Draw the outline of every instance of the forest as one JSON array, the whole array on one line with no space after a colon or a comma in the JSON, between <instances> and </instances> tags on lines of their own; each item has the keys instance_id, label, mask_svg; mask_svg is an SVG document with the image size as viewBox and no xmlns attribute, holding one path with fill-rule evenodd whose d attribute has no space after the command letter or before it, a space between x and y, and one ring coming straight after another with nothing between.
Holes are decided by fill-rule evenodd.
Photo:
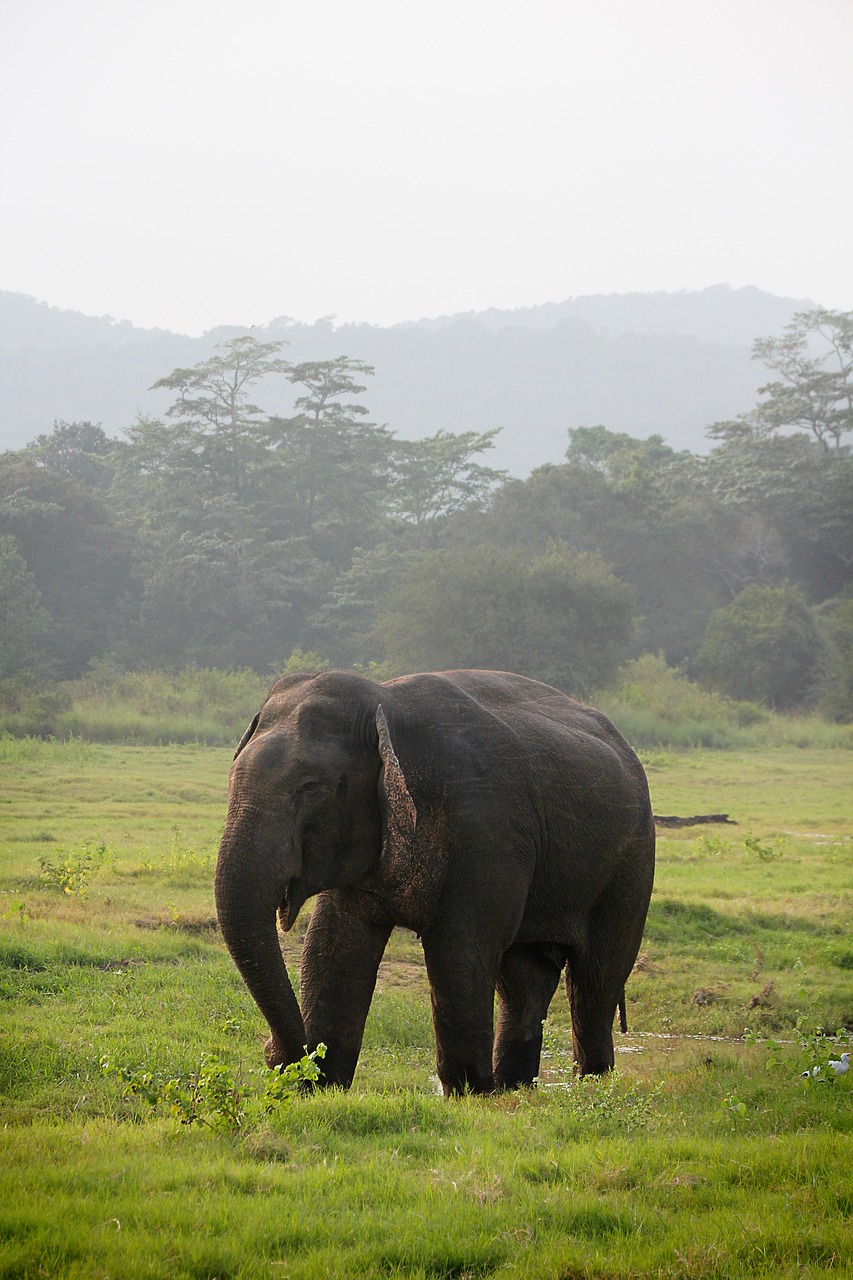
<instances>
[{"instance_id":1,"label":"forest","mask_svg":"<svg viewBox=\"0 0 853 1280\"><path fill-rule=\"evenodd\" d=\"M702 455L672 448L658 434L642 439L598 425L567 425L565 458L519 480L488 464L499 428L403 440L368 412L370 365L349 356L294 364L286 358L286 344L245 335L223 341L209 359L165 373L155 385L172 399L161 419L140 417L115 438L94 422L60 421L25 447L0 454L0 703L9 711L50 694L60 706L63 688L94 673L202 668L275 675L289 664L353 666L382 678L408 670L474 666L515 669L586 699L613 682L625 664L649 654L720 695L783 712L813 710L839 723L853 720L853 314L819 309L798 313L780 336L756 340L752 354L768 371L757 402L733 420L707 424L712 448ZM265 379L285 377L294 389L293 415L272 417L263 407Z\"/></svg>"}]
</instances>

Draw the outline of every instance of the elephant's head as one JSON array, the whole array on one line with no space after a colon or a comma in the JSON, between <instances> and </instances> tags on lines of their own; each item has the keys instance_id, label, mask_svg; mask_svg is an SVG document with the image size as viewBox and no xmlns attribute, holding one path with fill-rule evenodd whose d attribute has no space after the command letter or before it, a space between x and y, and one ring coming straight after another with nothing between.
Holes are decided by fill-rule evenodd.
<instances>
[{"instance_id":1,"label":"elephant's head","mask_svg":"<svg viewBox=\"0 0 853 1280\"><path fill-rule=\"evenodd\" d=\"M225 943L272 1032L264 1050L271 1067L300 1058L306 1040L300 1010L281 954L276 927L276 912L285 931L291 928L305 899L325 889L356 884L382 864L400 857L413 836L416 812L398 761L380 701L381 688L372 682L342 672L280 680L239 744L231 770L227 821L220 847L216 875L216 908Z\"/></svg>"}]
</instances>

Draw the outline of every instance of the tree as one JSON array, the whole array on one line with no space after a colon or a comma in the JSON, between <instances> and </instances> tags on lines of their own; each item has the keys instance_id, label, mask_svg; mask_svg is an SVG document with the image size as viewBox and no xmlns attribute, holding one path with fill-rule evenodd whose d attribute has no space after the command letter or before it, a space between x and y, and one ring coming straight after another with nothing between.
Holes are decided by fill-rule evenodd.
<instances>
[{"instance_id":1,"label":"tree","mask_svg":"<svg viewBox=\"0 0 853 1280\"><path fill-rule=\"evenodd\" d=\"M255 384L269 375L289 375L292 365L279 355L286 342L278 341L262 343L247 335L216 345L217 354L191 368L178 368L154 384L152 389L172 389L178 391L178 398L165 414L182 424L193 447L219 486L224 483L234 492L240 493L247 468L256 448L258 430L265 417L263 410L251 400L250 393Z\"/></svg>"},{"instance_id":2,"label":"tree","mask_svg":"<svg viewBox=\"0 0 853 1280\"><path fill-rule=\"evenodd\" d=\"M825 643L823 658L818 687L818 709L829 718L838 722L848 723L853 722L853 599L844 598L828 601L816 611L817 622Z\"/></svg>"},{"instance_id":3,"label":"tree","mask_svg":"<svg viewBox=\"0 0 853 1280\"><path fill-rule=\"evenodd\" d=\"M69 422L56 420L51 435L41 434L27 447L27 452L33 454L39 464L60 472L77 480L91 488L104 488L109 485L113 471L110 461L118 443L106 435L101 425L88 422Z\"/></svg>"},{"instance_id":4,"label":"tree","mask_svg":"<svg viewBox=\"0 0 853 1280\"><path fill-rule=\"evenodd\" d=\"M755 422L768 431L794 427L808 430L826 452L840 450L845 433L853 431L853 313L818 308L796 314L781 336L762 338L753 343L753 359L759 359L778 375L778 379L760 388L758 392L766 398L754 410Z\"/></svg>"},{"instance_id":5,"label":"tree","mask_svg":"<svg viewBox=\"0 0 853 1280\"><path fill-rule=\"evenodd\" d=\"M760 702L776 710L788 710L805 704L813 691L820 669L822 644L815 621L799 588L789 583L778 587L752 586L744 590L731 604L716 611L711 617L697 660L698 673L703 684L736 699Z\"/></svg>"},{"instance_id":6,"label":"tree","mask_svg":"<svg viewBox=\"0 0 853 1280\"><path fill-rule=\"evenodd\" d=\"M572 429L566 463L539 468L526 480L510 480L497 490L486 514L473 517L463 512L446 531L469 545L480 541L542 555L555 540L574 552L600 556L618 578L634 587L640 618L635 632L636 652L663 650L671 663L680 663L695 655L711 613L730 597L717 570L715 550L725 544L736 518L726 516L698 484L698 460L673 451L656 437L643 441L599 427Z\"/></svg>"},{"instance_id":7,"label":"tree","mask_svg":"<svg viewBox=\"0 0 853 1280\"><path fill-rule=\"evenodd\" d=\"M775 531L784 549L787 573L802 584L810 599L817 601L836 595L850 582L853 565L853 458L845 448L830 453L802 432L793 435L771 434L748 416L734 421L713 424L708 434L720 442L703 464L700 472L701 486L722 509L733 512L746 522L760 521L768 532Z\"/></svg>"},{"instance_id":8,"label":"tree","mask_svg":"<svg viewBox=\"0 0 853 1280\"><path fill-rule=\"evenodd\" d=\"M389 661L400 670L478 667L513 670L548 682L581 697L608 681L628 652L633 616L633 593L595 557L572 554L558 545L531 559L521 552L480 546L465 553L439 551L427 553L400 584L392 588L380 606L376 631Z\"/></svg>"},{"instance_id":9,"label":"tree","mask_svg":"<svg viewBox=\"0 0 853 1280\"><path fill-rule=\"evenodd\" d=\"M328 591L332 575L327 565L322 565L304 538L275 543L255 536L241 536L236 521L232 532L226 527L200 533L185 532L146 569L144 594L129 638L133 659L154 665L193 664L203 667L251 667L261 672L277 668L293 648L304 643L305 617L319 606Z\"/></svg>"},{"instance_id":10,"label":"tree","mask_svg":"<svg viewBox=\"0 0 853 1280\"><path fill-rule=\"evenodd\" d=\"M406 540L397 538L380 543L376 547L355 550L350 566L338 575L321 605L308 619L309 637L312 643L330 656L337 665L347 666L356 664L366 665L378 659L380 647L374 630L382 600L420 561L424 553L420 548L408 546Z\"/></svg>"},{"instance_id":11,"label":"tree","mask_svg":"<svg viewBox=\"0 0 853 1280\"><path fill-rule=\"evenodd\" d=\"M390 432L364 421L368 411L356 401L370 366L345 358L292 365L279 361L274 351L280 344L226 343L222 355L191 370L177 370L167 381L181 390L171 423L140 421L128 432L129 442L121 454L115 491L144 535L144 559L139 563L146 584L138 617L128 634L132 649L147 661L168 661L171 653L202 664L246 664L265 670L311 639L310 619L322 608L335 577L348 569L355 548L375 542L382 525L390 466ZM292 418L266 417L247 397L252 382L270 372L285 376L298 393Z\"/></svg>"},{"instance_id":12,"label":"tree","mask_svg":"<svg viewBox=\"0 0 853 1280\"><path fill-rule=\"evenodd\" d=\"M127 529L119 525L105 495L62 472L40 465L37 459L27 453L0 455L0 533L14 535L54 626L44 643L56 662L57 674L70 679L80 674L92 658L104 654L114 637L118 618L135 587L130 576L134 544Z\"/></svg>"},{"instance_id":13,"label":"tree","mask_svg":"<svg viewBox=\"0 0 853 1280\"><path fill-rule=\"evenodd\" d=\"M494 440L501 430L497 428L483 433L469 432L454 434L441 430L431 437L415 441L396 441L393 447L394 463L394 482L390 499L390 510L404 521L420 529L443 521L465 507L479 508L483 505L495 485L506 478L505 472L485 467L472 461L474 456L494 447Z\"/></svg>"},{"instance_id":14,"label":"tree","mask_svg":"<svg viewBox=\"0 0 853 1280\"><path fill-rule=\"evenodd\" d=\"M365 421L368 410L354 399L367 389L360 379L373 373L372 368L361 361L340 357L333 360L301 363L290 368L288 380L304 390L295 403L294 417L268 419L264 440L269 451L263 481L266 523L292 536L309 537L317 552L340 570L348 566L354 548L375 537L384 517L391 469L392 434L384 427Z\"/></svg>"},{"instance_id":15,"label":"tree","mask_svg":"<svg viewBox=\"0 0 853 1280\"><path fill-rule=\"evenodd\" d=\"M597 471L614 479L618 479L639 468L651 472L659 471L663 467L687 455L679 454L664 442L660 435L654 434L643 440L632 437L626 433L612 431L600 424L592 427L569 428L569 444L566 450L566 458L569 463L575 463L586 469Z\"/></svg>"},{"instance_id":16,"label":"tree","mask_svg":"<svg viewBox=\"0 0 853 1280\"><path fill-rule=\"evenodd\" d=\"M50 616L45 609L33 575L29 570L16 539L10 535L0 536L0 678L11 678L42 673L49 665L44 643L51 630Z\"/></svg>"}]
</instances>

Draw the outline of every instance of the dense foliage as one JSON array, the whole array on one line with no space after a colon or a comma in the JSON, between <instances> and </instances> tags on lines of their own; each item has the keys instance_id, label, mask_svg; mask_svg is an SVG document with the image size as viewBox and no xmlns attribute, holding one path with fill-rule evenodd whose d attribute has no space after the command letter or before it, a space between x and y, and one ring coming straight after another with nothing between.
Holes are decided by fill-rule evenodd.
<instances>
[{"instance_id":1,"label":"dense foliage","mask_svg":"<svg viewBox=\"0 0 853 1280\"><path fill-rule=\"evenodd\" d=\"M295 649L311 650L330 662L389 674L406 668L475 665L511 667L582 695L611 681L622 662L651 651L720 692L783 709L815 705L835 719L851 719L853 527L851 316L822 310L797 316L781 338L756 342L755 353L777 376L754 411L708 428L715 445L706 457L672 450L658 435L642 440L598 426L570 428L566 459L514 480L482 463L497 431L437 434L411 442L370 421L363 399L371 367L347 357L291 364L281 343L234 337L194 368L175 370L156 384L176 395L161 421L141 418L114 440L95 424L59 422L25 449L0 456L0 669L9 702L27 681L76 679L105 658L122 670L204 668L280 671ZM267 381L292 384L293 416L271 417L260 406Z\"/></svg>"}]
</instances>

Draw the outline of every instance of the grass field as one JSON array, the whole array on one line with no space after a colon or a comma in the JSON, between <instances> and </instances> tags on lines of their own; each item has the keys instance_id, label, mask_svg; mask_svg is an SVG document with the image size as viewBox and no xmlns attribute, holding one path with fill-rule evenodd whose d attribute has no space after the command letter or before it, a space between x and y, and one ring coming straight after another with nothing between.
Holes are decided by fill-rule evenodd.
<instances>
[{"instance_id":1,"label":"grass field","mask_svg":"<svg viewBox=\"0 0 853 1280\"><path fill-rule=\"evenodd\" d=\"M273 1097L262 1064L263 1023L215 932L211 877L225 805L229 750L0 740L0 1119L0 1277L220 1277L628 1277L843 1276L853 1267L853 1072L836 1080L826 1063L848 1045L853 1021L853 799L850 752L839 750L661 753L645 758L657 814L728 813L734 823L661 831L656 886L643 948L628 990L629 1035L617 1038L617 1072L609 1080L572 1083L569 1022L562 992L551 1007L540 1087L531 1093L447 1102L437 1097L427 991L419 944L410 934L394 934L383 966L352 1093ZM302 918L284 946L296 965ZM800 1072L821 1063L823 1078L807 1084Z\"/></svg>"}]
</instances>

